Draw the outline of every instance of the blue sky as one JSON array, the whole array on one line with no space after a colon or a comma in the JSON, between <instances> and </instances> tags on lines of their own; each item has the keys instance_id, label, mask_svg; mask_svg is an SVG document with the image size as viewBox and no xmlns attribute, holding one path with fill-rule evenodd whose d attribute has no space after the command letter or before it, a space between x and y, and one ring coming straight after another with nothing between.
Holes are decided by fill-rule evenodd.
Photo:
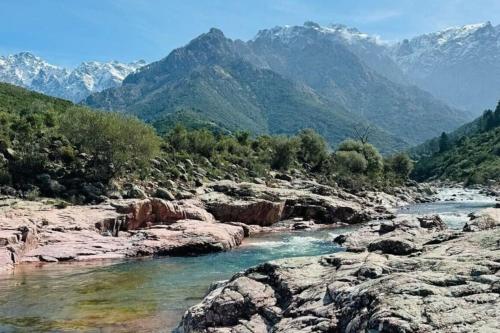
<instances>
[{"instance_id":1,"label":"blue sky","mask_svg":"<svg viewBox=\"0 0 500 333\"><path fill-rule=\"evenodd\" d=\"M56 64L72 67L85 60L111 60L130 61L140 59L151 61L164 57L174 48L184 45L196 36L212 27L219 27L229 38L251 39L259 29L288 24L300 24L309 20L322 24L341 23L356 27L362 31L380 36L386 40L398 40L456 25L489 21L496 25L500 23L500 0L361 0L357 1L337 0L266 0L243 1L239 0L93 0L0 0L0 55L29 50Z\"/></svg>"}]
</instances>

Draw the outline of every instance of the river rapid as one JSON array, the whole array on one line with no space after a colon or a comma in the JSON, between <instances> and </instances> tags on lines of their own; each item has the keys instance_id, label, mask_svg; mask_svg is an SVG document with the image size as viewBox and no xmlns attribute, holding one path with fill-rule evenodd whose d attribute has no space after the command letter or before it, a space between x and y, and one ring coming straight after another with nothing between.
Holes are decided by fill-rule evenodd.
<instances>
[{"instance_id":1,"label":"river rapid","mask_svg":"<svg viewBox=\"0 0 500 333\"><path fill-rule=\"evenodd\" d=\"M331 241L336 235L348 232L357 226L309 231L269 233L246 239L241 247L228 252L192 257L173 257L138 259L124 261L98 262L79 264L46 264L40 267L28 265L19 266L13 274L0 276L0 332L169 332L176 326L185 310L201 300L212 283L229 278L235 273L269 260L289 257L318 255L337 252L344 250ZM438 193L439 202L410 205L399 209L399 214L420 215L439 214L450 228L461 229L467 220L469 213L494 205L494 198L487 197L474 190L454 189L443 189Z\"/></svg>"}]
</instances>

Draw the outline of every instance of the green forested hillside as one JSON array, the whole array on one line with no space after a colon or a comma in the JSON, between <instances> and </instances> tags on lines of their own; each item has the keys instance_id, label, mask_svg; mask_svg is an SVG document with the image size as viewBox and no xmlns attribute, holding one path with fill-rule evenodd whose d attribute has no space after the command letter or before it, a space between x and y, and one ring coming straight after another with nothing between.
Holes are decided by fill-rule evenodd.
<instances>
[{"instance_id":1,"label":"green forested hillside","mask_svg":"<svg viewBox=\"0 0 500 333\"><path fill-rule=\"evenodd\" d=\"M420 150L421 154L412 175L418 180L422 180L434 178L464 181L469 184L484 183L490 180L500 181L500 102L495 111L488 110L479 118L456 131L449 134L443 133L440 137L433 140L431 145L425 146L432 152L425 155L422 146Z\"/></svg>"},{"instance_id":2,"label":"green forested hillside","mask_svg":"<svg viewBox=\"0 0 500 333\"><path fill-rule=\"evenodd\" d=\"M74 104L70 102L62 99L60 99L48 96L25 89L5 83L0 83L0 109L2 113L16 113L21 112L21 110L32 106L33 102L46 103L50 104L55 112L59 112Z\"/></svg>"},{"instance_id":3,"label":"green forested hillside","mask_svg":"<svg viewBox=\"0 0 500 333\"><path fill-rule=\"evenodd\" d=\"M126 173L141 172L147 165L151 157L159 151L160 142L153 129L136 119L113 113L91 110L87 108L74 106L71 102L50 97L7 84L0 84L0 186L14 187L26 196L49 195L59 195L63 194L76 200L92 187L104 187L112 178Z\"/></svg>"},{"instance_id":4,"label":"green forested hillside","mask_svg":"<svg viewBox=\"0 0 500 333\"><path fill-rule=\"evenodd\" d=\"M185 196L186 189L201 185L204 181L220 179L250 180L256 177L269 178L271 170L296 173L304 177L310 177L322 182L340 184L355 191L368 187L383 188L405 181L412 167L411 159L401 154L384 159L373 145L353 140L343 141L336 152L331 151L323 137L311 129L303 129L293 136L272 135L251 136L249 132L228 132L217 124L201 121L197 116L197 110L176 113L176 119L189 120L191 129L178 125L172 127L170 123L157 123L158 127L162 128L162 137L157 136L153 128L137 119L117 113L91 110L59 99L49 97L7 84L0 84L0 193L35 198L40 195L59 197L77 203L102 201L105 196L123 193L128 196L135 183L155 184L160 187L179 183L179 196Z\"/></svg>"},{"instance_id":5,"label":"green forested hillside","mask_svg":"<svg viewBox=\"0 0 500 333\"><path fill-rule=\"evenodd\" d=\"M159 134L165 134L174 129L177 125L181 124L187 128L192 130L205 129L213 133L225 133L227 134L231 132L222 123L218 123L206 119L201 110L193 109L183 109L163 117L159 120L152 122L153 127L157 130Z\"/></svg>"}]
</instances>

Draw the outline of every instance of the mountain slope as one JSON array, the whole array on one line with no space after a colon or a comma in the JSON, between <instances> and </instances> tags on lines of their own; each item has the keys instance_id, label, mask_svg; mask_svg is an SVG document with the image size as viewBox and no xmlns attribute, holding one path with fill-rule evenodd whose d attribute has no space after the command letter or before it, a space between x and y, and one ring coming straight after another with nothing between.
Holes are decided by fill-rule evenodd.
<instances>
[{"instance_id":1,"label":"mountain slope","mask_svg":"<svg viewBox=\"0 0 500 333\"><path fill-rule=\"evenodd\" d=\"M148 121L154 122L184 111L195 109L200 117L230 130L246 129L256 133L291 134L308 127L314 128L333 145L348 137L354 135L353 130L356 124L367 124L366 120L360 116L351 114L340 105L319 95L309 87L285 78L279 74L266 68L256 66L247 61L251 52L244 44L227 39L220 30L212 29L192 41L186 46L175 50L167 57L143 68L125 79L121 87L107 90L91 96L84 102L91 106L134 114ZM373 141L388 152L406 146L405 142L374 126Z\"/></svg>"},{"instance_id":2,"label":"mountain slope","mask_svg":"<svg viewBox=\"0 0 500 333\"><path fill-rule=\"evenodd\" d=\"M500 127L489 131L463 137L448 150L444 152L439 152L419 160L415 167L414 176L417 180L425 180L431 178L447 179L457 181L465 181L469 184L484 183L490 180L500 181Z\"/></svg>"},{"instance_id":3,"label":"mountain slope","mask_svg":"<svg viewBox=\"0 0 500 333\"><path fill-rule=\"evenodd\" d=\"M417 147L414 152L421 152L420 156L416 155L418 160L413 175L416 179L421 180L432 178L448 179L456 181L465 181L469 183L484 183L490 180L500 181L500 102L495 111L488 110L482 116L447 135L443 134L440 138L436 138L421 147Z\"/></svg>"},{"instance_id":4,"label":"mountain slope","mask_svg":"<svg viewBox=\"0 0 500 333\"><path fill-rule=\"evenodd\" d=\"M361 38L358 33L349 38L337 37L338 29L326 28L308 22L305 26L285 27L278 27L260 32L255 39L249 42L249 46L258 57L261 63L284 76L307 85L323 96L339 103L352 112L360 115L376 125L414 145L445 130L451 130L468 120L465 114L448 106L416 87L395 83L373 70L351 51L354 48L346 46L347 42ZM375 45L374 42L365 43L363 45ZM382 54L380 49L377 54Z\"/></svg>"},{"instance_id":5,"label":"mountain slope","mask_svg":"<svg viewBox=\"0 0 500 333\"><path fill-rule=\"evenodd\" d=\"M136 70L140 67L145 65L145 61L139 61L128 64L119 63L115 61L107 63L95 62L84 62L74 69L70 70L50 64L42 59L28 52L24 52L4 57L0 57L0 82L10 83L52 96L67 99L76 102L80 101L92 93L104 90L105 89L118 86L125 77Z\"/></svg>"},{"instance_id":6,"label":"mountain slope","mask_svg":"<svg viewBox=\"0 0 500 333\"><path fill-rule=\"evenodd\" d=\"M408 84L408 79L387 51L388 44L382 41L376 36L371 36L354 28L339 24L333 24L326 26L320 26L318 23L310 22L305 22L303 26L287 26L283 27L277 26L271 29L261 30L250 43L264 39L274 39L292 42L298 39L304 39L308 34L310 38L315 35L324 41L341 45L358 57L361 62L368 66L372 70L396 83Z\"/></svg>"},{"instance_id":7,"label":"mountain slope","mask_svg":"<svg viewBox=\"0 0 500 333\"><path fill-rule=\"evenodd\" d=\"M418 85L451 104L475 112L482 110L495 103L500 97L500 26L495 27L489 22L449 28L439 32L422 35L396 44L390 49L393 59L397 62L408 77Z\"/></svg>"}]
</instances>

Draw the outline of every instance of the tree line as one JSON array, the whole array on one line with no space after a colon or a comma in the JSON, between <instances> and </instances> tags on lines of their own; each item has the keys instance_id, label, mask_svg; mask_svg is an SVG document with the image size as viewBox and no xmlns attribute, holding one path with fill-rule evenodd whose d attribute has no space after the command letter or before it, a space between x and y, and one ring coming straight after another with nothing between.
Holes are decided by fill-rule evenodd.
<instances>
[{"instance_id":1,"label":"tree line","mask_svg":"<svg viewBox=\"0 0 500 333\"><path fill-rule=\"evenodd\" d=\"M331 149L323 138L312 129L304 129L294 136L271 135L252 136L249 132L241 131L232 133L212 131L205 128L189 129L179 124L160 136L154 128L133 117L117 113L96 111L9 85L0 84L0 187L13 189L26 196L46 195L51 196L63 196L72 199L84 196L80 201L85 201L86 192L104 193L107 187L118 180L164 182L168 180L187 182L228 178L238 180L251 180L256 177L268 177L270 170L285 173L294 171L324 181L355 189L366 187L381 187L406 181L414 165L405 153L383 158L374 146L365 141L349 139L340 144L336 149ZM199 169L182 167L190 164L199 165Z\"/></svg>"}]
</instances>

